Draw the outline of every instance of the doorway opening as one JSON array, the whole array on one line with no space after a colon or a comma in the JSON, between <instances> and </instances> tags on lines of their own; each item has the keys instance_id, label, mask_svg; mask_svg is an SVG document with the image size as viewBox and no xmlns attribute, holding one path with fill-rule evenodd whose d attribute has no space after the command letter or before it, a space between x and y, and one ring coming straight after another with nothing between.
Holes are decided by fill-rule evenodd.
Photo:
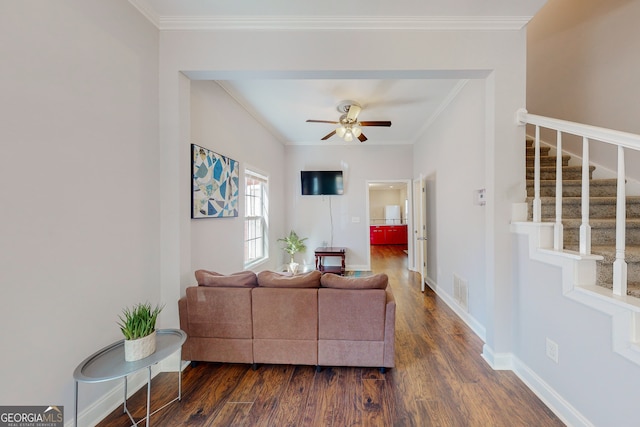
<instances>
[{"instance_id":1,"label":"doorway opening","mask_svg":"<svg viewBox=\"0 0 640 427\"><path fill-rule=\"evenodd\" d=\"M411 234L412 226L412 193L411 180L371 180L366 182L367 188L367 221L369 228L369 266L371 262L371 251L373 246L377 247L387 245L402 249L407 257L407 267L413 270L413 246Z\"/></svg>"}]
</instances>

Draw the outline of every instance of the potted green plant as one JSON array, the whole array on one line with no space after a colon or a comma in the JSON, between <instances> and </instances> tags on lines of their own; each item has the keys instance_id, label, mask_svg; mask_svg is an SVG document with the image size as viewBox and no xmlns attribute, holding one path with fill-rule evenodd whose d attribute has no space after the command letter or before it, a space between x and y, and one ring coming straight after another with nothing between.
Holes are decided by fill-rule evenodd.
<instances>
[{"instance_id":1,"label":"potted green plant","mask_svg":"<svg viewBox=\"0 0 640 427\"><path fill-rule=\"evenodd\" d=\"M297 270L298 265L294 259L294 255L298 252L302 252L306 250L304 242L308 238L300 238L292 229L287 237L278 239L278 241L285 242L284 251L290 255L289 271L295 274Z\"/></svg>"},{"instance_id":2,"label":"potted green plant","mask_svg":"<svg viewBox=\"0 0 640 427\"><path fill-rule=\"evenodd\" d=\"M140 303L130 308L126 307L123 312L119 317L120 321L118 324L125 338L124 345L126 361L133 361L142 359L154 353L156 348L156 336L155 325L159 314L164 307L157 305L153 308L150 303Z\"/></svg>"}]
</instances>

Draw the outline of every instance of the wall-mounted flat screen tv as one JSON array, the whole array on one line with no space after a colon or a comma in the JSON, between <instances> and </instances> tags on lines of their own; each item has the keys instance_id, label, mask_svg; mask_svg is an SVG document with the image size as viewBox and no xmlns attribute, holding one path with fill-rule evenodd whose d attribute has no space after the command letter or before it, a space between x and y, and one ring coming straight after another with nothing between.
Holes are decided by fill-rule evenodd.
<instances>
[{"instance_id":1,"label":"wall-mounted flat screen tv","mask_svg":"<svg viewBox=\"0 0 640 427\"><path fill-rule=\"evenodd\" d=\"M342 171L301 171L301 183L302 195L342 195L344 191L343 184L343 176Z\"/></svg>"}]
</instances>

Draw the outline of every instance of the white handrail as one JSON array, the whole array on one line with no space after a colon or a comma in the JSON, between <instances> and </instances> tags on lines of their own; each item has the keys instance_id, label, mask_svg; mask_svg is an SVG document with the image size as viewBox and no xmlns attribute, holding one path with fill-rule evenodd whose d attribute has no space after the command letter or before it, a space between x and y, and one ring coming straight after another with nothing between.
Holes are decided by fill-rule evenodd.
<instances>
[{"instance_id":1,"label":"white handrail","mask_svg":"<svg viewBox=\"0 0 640 427\"><path fill-rule=\"evenodd\" d=\"M528 124L537 125L546 128L557 130L562 132L580 136L599 141L640 151L640 135L626 132L619 131L588 125L558 119L550 118L529 113L522 109L517 111L517 119L520 125Z\"/></svg>"},{"instance_id":2,"label":"white handrail","mask_svg":"<svg viewBox=\"0 0 640 427\"><path fill-rule=\"evenodd\" d=\"M626 238L626 202L624 148L640 151L640 135L536 115L530 114L522 108L516 112L517 122L521 125L530 124L535 126L536 133L535 143L534 188L533 213L534 222L541 222L540 173L540 155L539 151L540 127L551 129L557 131L556 194L556 213L554 243L554 249L563 250L562 207L562 133L572 134L583 138L582 171L582 191L581 210L582 222L580 227L579 248L581 254L591 254L591 227L589 223L589 195L590 189L589 140L595 140L617 146L618 152L616 210L616 256L613 268L613 295L627 295L627 264L625 260Z\"/></svg>"}]
</instances>

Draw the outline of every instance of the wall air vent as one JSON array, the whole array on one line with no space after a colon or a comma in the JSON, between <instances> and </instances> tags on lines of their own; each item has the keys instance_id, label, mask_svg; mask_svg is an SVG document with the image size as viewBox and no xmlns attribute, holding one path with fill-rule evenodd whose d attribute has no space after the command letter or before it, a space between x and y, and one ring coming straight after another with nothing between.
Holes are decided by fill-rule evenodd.
<instances>
[{"instance_id":1,"label":"wall air vent","mask_svg":"<svg viewBox=\"0 0 640 427\"><path fill-rule=\"evenodd\" d=\"M454 273L453 278L453 287L454 299L462 309L466 312L468 312L468 282Z\"/></svg>"}]
</instances>

